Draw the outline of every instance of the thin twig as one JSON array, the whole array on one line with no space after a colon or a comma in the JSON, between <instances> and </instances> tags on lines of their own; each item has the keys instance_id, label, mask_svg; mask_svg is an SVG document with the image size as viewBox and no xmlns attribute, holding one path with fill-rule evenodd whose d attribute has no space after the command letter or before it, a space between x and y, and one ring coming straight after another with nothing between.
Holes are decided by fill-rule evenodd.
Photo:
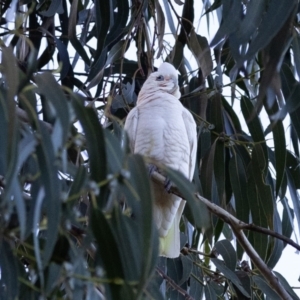
<instances>
[{"instance_id":1,"label":"thin twig","mask_svg":"<svg viewBox=\"0 0 300 300\"><path fill-rule=\"evenodd\" d=\"M182 253L192 253L200 255L207 257L216 257L210 253L208 254L197 250L192 248L184 247L181 250Z\"/></svg>"},{"instance_id":2,"label":"thin twig","mask_svg":"<svg viewBox=\"0 0 300 300\"><path fill-rule=\"evenodd\" d=\"M287 237L269 229L258 226L254 224L246 224L246 223L242 225L240 229L244 229L257 232L259 233L266 234L273 237L283 241L296 249L300 251L300 245L295 242L291 239Z\"/></svg>"},{"instance_id":3,"label":"thin twig","mask_svg":"<svg viewBox=\"0 0 300 300\"><path fill-rule=\"evenodd\" d=\"M163 272L160 268L156 267L156 270L161 277L166 280L166 281L172 288L176 290L186 298L184 299L190 300L194 300L194 298L189 295L186 291L179 286L168 276Z\"/></svg>"}]
</instances>

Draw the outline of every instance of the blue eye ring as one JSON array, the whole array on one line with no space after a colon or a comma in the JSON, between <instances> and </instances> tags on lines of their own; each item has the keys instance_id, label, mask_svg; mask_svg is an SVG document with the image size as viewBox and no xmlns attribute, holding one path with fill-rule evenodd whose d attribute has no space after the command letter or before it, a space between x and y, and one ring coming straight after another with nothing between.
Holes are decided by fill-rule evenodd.
<instances>
[{"instance_id":1,"label":"blue eye ring","mask_svg":"<svg viewBox=\"0 0 300 300\"><path fill-rule=\"evenodd\" d=\"M162 75L160 75L156 77L156 81L163 81L164 80L164 76Z\"/></svg>"}]
</instances>

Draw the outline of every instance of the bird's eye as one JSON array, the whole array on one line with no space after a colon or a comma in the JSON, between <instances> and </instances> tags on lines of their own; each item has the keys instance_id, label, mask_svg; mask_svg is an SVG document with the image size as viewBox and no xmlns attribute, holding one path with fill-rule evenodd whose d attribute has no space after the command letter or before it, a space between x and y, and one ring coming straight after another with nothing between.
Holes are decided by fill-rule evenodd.
<instances>
[{"instance_id":1,"label":"bird's eye","mask_svg":"<svg viewBox=\"0 0 300 300\"><path fill-rule=\"evenodd\" d=\"M163 81L164 80L164 76L160 75L156 77L156 81Z\"/></svg>"}]
</instances>

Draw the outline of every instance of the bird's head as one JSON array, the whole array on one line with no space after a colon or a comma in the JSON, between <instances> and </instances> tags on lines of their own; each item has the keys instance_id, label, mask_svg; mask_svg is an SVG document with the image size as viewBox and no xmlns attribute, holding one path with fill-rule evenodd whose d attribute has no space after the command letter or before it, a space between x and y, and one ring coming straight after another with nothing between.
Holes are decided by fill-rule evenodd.
<instances>
[{"instance_id":1,"label":"bird's head","mask_svg":"<svg viewBox=\"0 0 300 300\"><path fill-rule=\"evenodd\" d=\"M161 65L158 70L150 75L144 84L143 88L148 89L146 90L160 91L168 93L174 96L179 99L181 95L179 90L178 81L178 75L176 69L170 64L166 62L162 64Z\"/></svg>"}]
</instances>

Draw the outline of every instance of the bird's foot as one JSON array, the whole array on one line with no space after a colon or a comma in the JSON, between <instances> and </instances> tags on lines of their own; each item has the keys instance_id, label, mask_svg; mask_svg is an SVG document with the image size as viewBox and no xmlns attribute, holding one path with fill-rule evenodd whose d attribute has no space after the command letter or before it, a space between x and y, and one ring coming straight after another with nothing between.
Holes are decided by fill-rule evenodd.
<instances>
[{"instance_id":1,"label":"bird's foot","mask_svg":"<svg viewBox=\"0 0 300 300\"><path fill-rule=\"evenodd\" d=\"M171 181L167 176L164 183L164 188L166 192L170 193L171 188L172 186L172 182Z\"/></svg>"},{"instance_id":2,"label":"bird's foot","mask_svg":"<svg viewBox=\"0 0 300 300\"><path fill-rule=\"evenodd\" d=\"M164 188L167 193L171 193L170 192L172 186L172 182L171 181L167 176L164 183ZM149 176L150 176L154 173L152 172L156 172L160 173L158 167L153 164L149 163L151 164L148 164L148 168Z\"/></svg>"},{"instance_id":3,"label":"bird's foot","mask_svg":"<svg viewBox=\"0 0 300 300\"><path fill-rule=\"evenodd\" d=\"M153 173L154 172L158 172L158 167L153 164L149 163L151 164L148 164L148 170L150 177Z\"/></svg>"}]
</instances>

